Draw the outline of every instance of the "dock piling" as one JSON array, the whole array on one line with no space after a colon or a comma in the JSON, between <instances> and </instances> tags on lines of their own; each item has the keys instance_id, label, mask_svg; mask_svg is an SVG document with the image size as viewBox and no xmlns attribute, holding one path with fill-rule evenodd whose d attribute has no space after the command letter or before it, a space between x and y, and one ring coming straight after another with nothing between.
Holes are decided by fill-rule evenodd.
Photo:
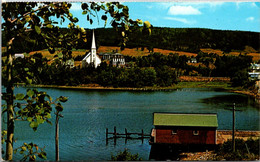
<instances>
[{"instance_id":1,"label":"dock piling","mask_svg":"<svg viewBox=\"0 0 260 162\"><path fill-rule=\"evenodd\" d=\"M107 144L109 139L114 139L114 144L116 144L116 139L119 138L125 138L125 143L127 143L127 139L141 139L143 144L144 137L145 138L149 138L151 136L148 134L144 134L144 132L142 128L141 133L131 133L127 131L127 128L125 128L125 133L117 133L116 126L114 126L114 132L109 132L107 127L106 129L106 142ZM113 137L109 137L109 134L113 135ZM134 136L131 136L132 135Z\"/></svg>"}]
</instances>

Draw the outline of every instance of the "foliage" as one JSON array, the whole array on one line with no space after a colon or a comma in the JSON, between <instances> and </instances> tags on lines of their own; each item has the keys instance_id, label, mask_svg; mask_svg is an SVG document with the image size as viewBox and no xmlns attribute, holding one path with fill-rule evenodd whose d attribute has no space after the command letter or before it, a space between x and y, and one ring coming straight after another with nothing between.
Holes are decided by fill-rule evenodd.
<instances>
[{"instance_id":1,"label":"foliage","mask_svg":"<svg viewBox=\"0 0 260 162\"><path fill-rule=\"evenodd\" d=\"M216 150L217 154L217 160L221 160L223 159L235 161L233 160L254 160L259 157L259 148L260 138L253 140L252 138L245 141L241 139L237 139L235 140L236 150L235 152L232 152L232 140L229 140L224 143Z\"/></svg>"},{"instance_id":2,"label":"foliage","mask_svg":"<svg viewBox=\"0 0 260 162\"><path fill-rule=\"evenodd\" d=\"M139 158L139 155L138 154L134 154L134 155L130 153L126 148L123 152L119 151L121 152L119 153L115 156L111 155L111 160L114 161L140 161L143 159Z\"/></svg>"},{"instance_id":3,"label":"foliage","mask_svg":"<svg viewBox=\"0 0 260 162\"><path fill-rule=\"evenodd\" d=\"M121 68L115 67L104 62L96 69L92 66L82 69L78 67L71 68L62 66L62 61L57 60L50 65L48 65L48 60L38 53L24 59L14 60L16 61L14 72L16 75L16 81L26 83L27 81L23 72L22 68L31 69L26 72L34 75L30 78L33 84L71 85L76 85L92 83L96 83L102 86L125 87L134 87L157 86L163 87L170 86L173 84L177 84L179 75L191 75L195 73L202 76L225 77L231 77L232 85L235 86L248 86L252 84L248 81L247 72L253 57L243 55L239 56L220 56L213 54L208 54L200 52L196 58L201 64L197 66L188 65L187 62L189 58L185 55L181 56L174 54L165 55L158 53L152 53L147 56L139 57L132 57L128 56L126 59L130 62L127 68ZM245 63L240 64L241 60ZM216 67L214 69L210 66ZM36 60L33 62L30 60ZM42 80L43 76L45 80Z\"/></svg>"},{"instance_id":4,"label":"foliage","mask_svg":"<svg viewBox=\"0 0 260 162\"><path fill-rule=\"evenodd\" d=\"M37 84L42 84L46 73L45 68L50 74L50 81L55 75L55 71L60 70L59 76L64 74L62 69L66 69L66 61L72 57L72 49L77 47L80 41L87 42L86 34L86 30L74 24L78 22L78 18L74 17L70 11L71 3L61 2L46 2L42 3L28 2L11 2L2 4L2 13L3 21L2 26L4 33L4 43L7 49L5 56L7 59L3 61L2 74L3 80L3 84L6 88L6 92L3 97L7 104L6 108L3 112L7 112L7 125L6 156L6 160L12 160L13 156L13 143L15 119L27 120L32 128L36 131L39 125L45 122L49 122L50 112L52 111L51 104L55 104L56 114L56 124L63 108L60 102L66 102L66 97L61 97L56 100L59 103L52 102L51 97L44 92L39 92L35 90L28 89L26 95L17 93L14 97L14 83L20 82L28 84L36 83ZM128 39L128 34L131 30L129 29L143 24L143 30L151 30L148 22L134 21L129 18L128 7L117 2L99 3L91 2L82 4L83 15L87 15L87 20L91 25L93 21L90 16L95 17L100 10L105 12L101 19L107 22L107 13L112 19L112 26L120 31L122 39L121 47L125 46ZM45 61L41 55L37 54L27 59L14 59L15 52L29 52L42 46L47 47L49 52L53 54L57 51L53 58L57 58L54 65L50 69L45 58ZM66 19L70 22L66 30L61 30L57 24L64 24ZM22 100L27 103L23 106L20 102L14 103L15 100ZM65 83L74 84L74 80L68 79ZM60 85L64 83L63 81L59 80ZM33 155L31 160L35 160ZM65 77L71 78L69 75Z\"/></svg>"},{"instance_id":5,"label":"foliage","mask_svg":"<svg viewBox=\"0 0 260 162\"><path fill-rule=\"evenodd\" d=\"M22 157L21 161L27 161L27 160L31 161L35 161L36 159L36 154L39 158L47 160L46 153L43 148L39 148L38 145L32 143L26 144L28 143L24 143L22 146L14 150L15 154L18 150L19 152L19 153L23 155L23 159Z\"/></svg>"}]
</instances>

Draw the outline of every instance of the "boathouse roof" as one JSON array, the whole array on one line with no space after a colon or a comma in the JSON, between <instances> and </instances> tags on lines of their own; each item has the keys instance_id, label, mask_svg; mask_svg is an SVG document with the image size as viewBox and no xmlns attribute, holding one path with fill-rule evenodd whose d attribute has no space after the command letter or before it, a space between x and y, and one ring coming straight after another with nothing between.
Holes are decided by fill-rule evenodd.
<instances>
[{"instance_id":1,"label":"boathouse roof","mask_svg":"<svg viewBox=\"0 0 260 162\"><path fill-rule=\"evenodd\" d=\"M218 127L217 114L187 114L169 113L154 113L154 126L174 126L201 127Z\"/></svg>"}]
</instances>

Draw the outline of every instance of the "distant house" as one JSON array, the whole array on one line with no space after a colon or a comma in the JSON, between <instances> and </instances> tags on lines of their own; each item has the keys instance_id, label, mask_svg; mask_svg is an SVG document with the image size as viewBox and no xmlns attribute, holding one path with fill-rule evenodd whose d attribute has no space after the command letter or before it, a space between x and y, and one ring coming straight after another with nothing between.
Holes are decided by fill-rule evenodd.
<instances>
[{"instance_id":1,"label":"distant house","mask_svg":"<svg viewBox=\"0 0 260 162\"><path fill-rule=\"evenodd\" d=\"M23 53L16 53L14 56L15 60L17 58L24 58L25 57Z\"/></svg>"},{"instance_id":2,"label":"distant house","mask_svg":"<svg viewBox=\"0 0 260 162\"><path fill-rule=\"evenodd\" d=\"M186 114L166 113L153 113L153 125L156 127L152 131L152 136L151 143L154 144L204 144L209 145L216 144L217 137L216 134L216 130L218 126L217 114Z\"/></svg>"},{"instance_id":3,"label":"distant house","mask_svg":"<svg viewBox=\"0 0 260 162\"><path fill-rule=\"evenodd\" d=\"M92 44L91 48L91 52L90 52L83 58L82 62L82 66L83 68L89 66L87 65L93 64L96 69L101 63L101 59L100 59L98 55L97 57L96 48L95 39L94 32L93 30Z\"/></svg>"},{"instance_id":4,"label":"distant house","mask_svg":"<svg viewBox=\"0 0 260 162\"><path fill-rule=\"evenodd\" d=\"M66 66L70 68L74 68L74 60L72 59L68 60L65 62L65 64Z\"/></svg>"},{"instance_id":5,"label":"distant house","mask_svg":"<svg viewBox=\"0 0 260 162\"><path fill-rule=\"evenodd\" d=\"M197 59L196 58L192 58L188 60L188 63L197 63Z\"/></svg>"},{"instance_id":6,"label":"distant house","mask_svg":"<svg viewBox=\"0 0 260 162\"><path fill-rule=\"evenodd\" d=\"M109 61L113 66L118 66L120 67L125 66L126 62L125 64L125 59L123 55L119 53L99 53L99 55L102 59L102 61L105 60Z\"/></svg>"},{"instance_id":7,"label":"distant house","mask_svg":"<svg viewBox=\"0 0 260 162\"><path fill-rule=\"evenodd\" d=\"M260 80L260 64L251 63L250 70L250 72L248 73L251 80Z\"/></svg>"}]
</instances>

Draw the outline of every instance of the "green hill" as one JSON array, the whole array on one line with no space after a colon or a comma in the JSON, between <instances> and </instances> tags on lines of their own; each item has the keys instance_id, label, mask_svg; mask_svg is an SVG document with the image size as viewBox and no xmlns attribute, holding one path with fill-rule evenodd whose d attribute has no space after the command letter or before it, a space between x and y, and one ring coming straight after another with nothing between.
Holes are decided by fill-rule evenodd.
<instances>
[{"instance_id":1,"label":"green hill","mask_svg":"<svg viewBox=\"0 0 260 162\"><path fill-rule=\"evenodd\" d=\"M153 27L152 32L150 36L144 34L139 30L135 31L129 35L129 40L126 47L130 48L141 47L155 48L184 51L191 52L198 52L202 48L206 48L219 49L226 52L230 52L232 50L244 50L246 46L252 47L255 50L259 52L260 50L260 32L234 31L230 31L218 30L195 28L165 28ZM97 46L118 46L120 42L120 34L112 28L99 28L95 30ZM86 43L80 41L78 48L84 49L88 49L90 47L91 39L92 34L90 29L87 29L88 35L87 39L90 40ZM29 45L30 49L26 49L29 51L39 50L47 48L42 43L38 43L38 45L33 46ZM23 47L26 47L26 43L25 45L19 44L16 52L23 51ZM2 46L6 46L5 34L3 31L2 36ZM63 28L64 32L66 32L67 28Z\"/></svg>"}]
</instances>

